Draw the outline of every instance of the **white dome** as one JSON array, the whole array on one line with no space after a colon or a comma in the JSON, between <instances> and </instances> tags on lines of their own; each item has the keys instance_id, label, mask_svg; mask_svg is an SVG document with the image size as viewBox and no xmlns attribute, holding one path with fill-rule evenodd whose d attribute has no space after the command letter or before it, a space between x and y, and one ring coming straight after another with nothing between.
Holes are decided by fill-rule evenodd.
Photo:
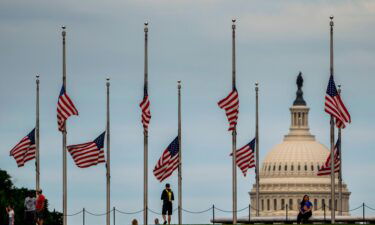
<instances>
[{"instance_id":1,"label":"white dome","mask_svg":"<svg viewBox=\"0 0 375 225\"><path fill-rule=\"evenodd\" d=\"M319 178L316 174L319 166L320 167L323 165L329 153L329 151L325 146L318 142L314 140L284 140L283 142L275 146L267 155L262 165L260 172L260 176L264 178L271 177L304 177L308 176L310 177Z\"/></svg>"},{"instance_id":2,"label":"white dome","mask_svg":"<svg viewBox=\"0 0 375 225\"><path fill-rule=\"evenodd\" d=\"M260 216L278 216L285 215L285 210L287 206L291 215L297 215L299 211L299 202L304 194L308 194L314 206L314 215L323 215L324 213L322 206L327 205L330 209L331 201L331 181L330 176L317 176L318 170L325 162L330 152L327 147L315 140L314 136L310 134L309 128L308 115L309 110L303 98L303 93L297 79L298 90L297 97L290 109L291 115L290 131L284 138L283 142L273 147L268 153L262 163L260 168L259 179L259 210ZM344 182L342 188L343 200L342 209L344 215L349 215L349 198L350 194ZM256 185L254 184L250 193L251 205L257 207L256 198ZM335 205L337 210L337 197L335 197ZM255 211L253 208L251 214L255 215ZM338 185L335 190L338 191ZM335 180L337 185L338 179Z\"/></svg>"}]
</instances>

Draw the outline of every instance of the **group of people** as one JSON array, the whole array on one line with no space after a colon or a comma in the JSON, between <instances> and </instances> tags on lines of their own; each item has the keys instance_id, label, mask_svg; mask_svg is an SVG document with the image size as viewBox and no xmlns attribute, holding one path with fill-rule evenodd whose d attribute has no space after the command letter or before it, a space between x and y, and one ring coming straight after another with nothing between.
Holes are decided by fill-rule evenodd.
<instances>
[{"instance_id":1,"label":"group of people","mask_svg":"<svg viewBox=\"0 0 375 225\"><path fill-rule=\"evenodd\" d=\"M39 225L43 225L45 214L45 197L42 193L42 189L41 191L40 189L36 191L36 198L34 193L32 192L31 191L25 199L24 204L25 209L24 216L25 225L33 225L37 224ZM14 209L12 205L9 205L6 209L8 216L9 225L14 225L15 221L15 214Z\"/></svg>"},{"instance_id":2,"label":"group of people","mask_svg":"<svg viewBox=\"0 0 375 225\"><path fill-rule=\"evenodd\" d=\"M33 193L30 192L29 196L25 200L24 204L25 208L25 217L26 225L35 225L36 222L39 225L43 225L44 219L45 197L42 193L42 190L36 190L37 197L35 198ZM163 201L162 212L163 224L170 224L173 210L172 202L174 201L174 195L169 183L167 183L161 195L161 200ZM306 223L312 215L312 204L309 200L309 196L306 194L300 204L299 211L297 218L297 224ZM15 215L13 207L10 205L6 208L9 218L9 225L14 225L14 217ZM133 220L131 225L138 225L138 220ZM159 220L155 218L155 224L159 224Z\"/></svg>"}]
</instances>

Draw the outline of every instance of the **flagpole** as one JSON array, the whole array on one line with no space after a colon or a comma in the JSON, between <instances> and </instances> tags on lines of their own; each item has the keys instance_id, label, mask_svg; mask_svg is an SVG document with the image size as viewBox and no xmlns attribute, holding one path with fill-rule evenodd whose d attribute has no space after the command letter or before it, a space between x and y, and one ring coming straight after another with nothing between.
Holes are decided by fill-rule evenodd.
<instances>
[{"instance_id":1,"label":"flagpole","mask_svg":"<svg viewBox=\"0 0 375 225\"><path fill-rule=\"evenodd\" d=\"M144 188L144 210L143 214L144 218L144 224L147 225L148 223L148 130L144 128ZM148 93L148 23L147 20L144 24L145 41L144 54L144 91Z\"/></svg>"},{"instance_id":2,"label":"flagpole","mask_svg":"<svg viewBox=\"0 0 375 225\"><path fill-rule=\"evenodd\" d=\"M331 114L330 123L330 131L331 157L331 208L331 224L335 224L335 182L334 161L334 119L332 115ZM334 24L333 20L334 16L330 16L330 67L330 74L332 77L334 73L333 64L333 28Z\"/></svg>"},{"instance_id":3,"label":"flagpole","mask_svg":"<svg viewBox=\"0 0 375 225\"><path fill-rule=\"evenodd\" d=\"M339 141L337 151L338 149L340 163L339 166L339 172L338 176L339 188L339 206L340 208L339 215L342 216L343 207L342 192L342 152L341 135L341 128L339 128L338 131L338 139ZM338 94L341 95L341 85L338 85Z\"/></svg>"},{"instance_id":4,"label":"flagpole","mask_svg":"<svg viewBox=\"0 0 375 225\"><path fill-rule=\"evenodd\" d=\"M110 177L111 179L110 170L110 106L110 97L109 99L110 91L110 78L106 78L106 101L107 99L106 106L106 117L107 119L106 124L107 148L106 173L106 213L107 211L106 218L106 225L110 225L110 213L109 213L111 209L110 206Z\"/></svg>"},{"instance_id":5,"label":"flagpole","mask_svg":"<svg viewBox=\"0 0 375 225\"><path fill-rule=\"evenodd\" d=\"M40 188L40 150L39 152L40 147L39 122L39 83L40 83L39 79L39 75L37 75L36 78L36 124L35 135L36 153L36 160L35 164L36 168L36 190L39 190Z\"/></svg>"},{"instance_id":6,"label":"flagpole","mask_svg":"<svg viewBox=\"0 0 375 225\"><path fill-rule=\"evenodd\" d=\"M62 160L63 166L63 215L63 225L67 225L67 166L66 149L67 135L66 126L66 122L64 122L64 127L62 133L62 146L63 162ZM66 27L64 25L62 28L63 48L63 69L62 67L63 73L63 85L66 91L66 30L65 32Z\"/></svg>"},{"instance_id":7,"label":"flagpole","mask_svg":"<svg viewBox=\"0 0 375 225\"><path fill-rule=\"evenodd\" d=\"M256 165L255 169L256 175L256 216L259 216L259 176L259 136L259 128L258 121L259 123L258 105L258 96L259 86L258 82L255 83L256 101L256 128L255 132L256 136Z\"/></svg>"},{"instance_id":8,"label":"flagpole","mask_svg":"<svg viewBox=\"0 0 375 225\"><path fill-rule=\"evenodd\" d=\"M182 158L181 135L181 81L178 81L178 133L179 153L179 157L178 176L178 224L181 225L182 225Z\"/></svg>"},{"instance_id":9,"label":"flagpole","mask_svg":"<svg viewBox=\"0 0 375 225\"><path fill-rule=\"evenodd\" d=\"M236 162L236 134L237 136L236 129L236 125L232 133L232 156L233 154L232 161L232 201L233 220L233 224L237 224L237 183ZM232 19L233 24L232 25L232 89L234 90L236 87L236 73L235 54L235 34L236 24L235 26L236 19Z\"/></svg>"}]
</instances>

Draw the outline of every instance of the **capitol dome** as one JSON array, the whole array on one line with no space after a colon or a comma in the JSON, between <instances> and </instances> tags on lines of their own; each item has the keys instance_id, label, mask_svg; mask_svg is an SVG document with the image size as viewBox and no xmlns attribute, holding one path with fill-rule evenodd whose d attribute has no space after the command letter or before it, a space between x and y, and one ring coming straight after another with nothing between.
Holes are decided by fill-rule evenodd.
<instances>
[{"instance_id":1,"label":"capitol dome","mask_svg":"<svg viewBox=\"0 0 375 225\"><path fill-rule=\"evenodd\" d=\"M291 114L291 121L289 134L285 135L282 143L278 144L269 151L264 160L260 168L259 179L259 216L285 216L287 206L289 216L296 216L298 213L298 208L303 195L308 194L313 205L313 215L324 215L323 205L326 205L326 215L330 215L331 202L330 198L331 190L331 181L330 176L317 176L318 169L324 164L330 152L328 148L317 141L314 136L310 133L308 119L309 110L303 97L302 87L303 81L301 74L297 78L298 89L296 98L290 110ZM342 207L343 215L348 215L350 193L345 184L343 184L342 195ZM255 183L250 193L252 209L252 215L256 215L254 208L257 208L256 203L256 186ZM336 211L339 207L338 198L337 178L336 181L336 198L334 203Z\"/></svg>"}]
</instances>

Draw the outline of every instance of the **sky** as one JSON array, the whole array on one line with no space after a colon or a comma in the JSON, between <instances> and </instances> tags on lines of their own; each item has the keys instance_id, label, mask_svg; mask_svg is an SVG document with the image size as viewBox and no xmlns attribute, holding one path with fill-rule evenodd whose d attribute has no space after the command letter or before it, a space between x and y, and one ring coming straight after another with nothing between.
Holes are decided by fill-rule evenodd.
<instances>
[{"instance_id":1,"label":"sky","mask_svg":"<svg viewBox=\"0 0 375 225\"><path fill-rule=\"evenodd\" d=\"M68 120L68 145L94 140L105 128L105 77L111 78L111 139L112 205L123 212L138 211L143 207L143 138L139 106L143 93L144 22L149 20L149 90L152 118L149 130L149 206L158 213L161 209L160 194L164 186L153 177L152 170L161 153L177 135L177 81L182 80L183 207L194 212L212 207L231 210L231 138L224 112L217 106L217 102L229 93L231 86L231 19L236 18L237 87L240 98L237 144L241 147L255 135L255 103L254 82L260 83L260 161L280 142L290 126L289 108L295 98L295 80L300 70L304 78L304 97L310 109L310 129L319 142L329 147L329 117L324 111L324 97L329 75L329 16L334 14L335 81L342 86L342 97L352 116L352 123L343 132L343 178L351 192L350 209L365 203L375 208L374 153L375 117L374 95L375 45L375 1L329 1L193 0L158 0L92 1L0 0L0 7L0 141L0 168L8 171L17 187L35 188L35 175L33 162L18 169L15 162L9 155L9 150L35 126L35 76L40 74L40 87L41 185L52 209L62 210L62 138L57 129L56 102L62 83L62 51L61 25L67 26L67 90L79 111L79 115ZM105 211L105 164L86 169L78 169L68 154L68 214L85 209L98 214ZM254 182L254 171L250 170L246 179L238 170L238 209L245 208L249 203L249 192ZM183 223L209 223L210 213L197 215L183 213ZM134 218L142 222L142 213L132 215L115 214L117 222L128 223ZM86 222L91 225L104 224L105 217L86 216ZM177 195L177 177L175 173L168 181ZM80 225L82 220L81 216L69 217L69 224ZM217 212L216 216L231 216L224 213ZM159 216L150 213L150 221ZM177 223L177 215L171 221Z\"/></svg>"}]
</instances>

